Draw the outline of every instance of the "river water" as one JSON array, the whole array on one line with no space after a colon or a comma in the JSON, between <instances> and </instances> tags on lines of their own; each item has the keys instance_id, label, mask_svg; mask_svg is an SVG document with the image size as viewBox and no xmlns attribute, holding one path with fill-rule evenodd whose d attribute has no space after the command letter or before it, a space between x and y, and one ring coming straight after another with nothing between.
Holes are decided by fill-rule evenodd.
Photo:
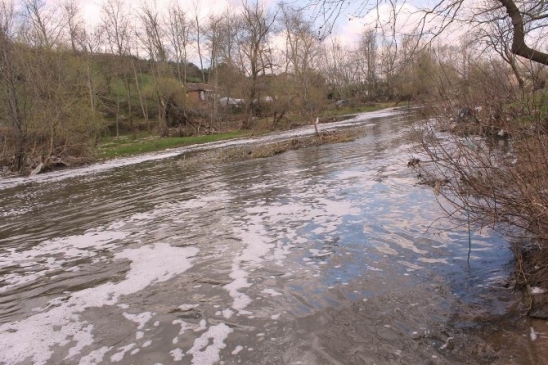
<instances>
[{"instance_id":1,"label":"river water","mask_svg":"<svg viewBox=\"0 0 548 365\"><path fill-rule=\"evenodd\" d=\"M507 283L512 271L512 256L506 240L491 231L456 226L439 219L443 214L430 188L416 185L416 173L406 166L412 145L407 136L413 119L395 110L361 116L338 125L352 128L362 137L353 142L302 149L267 158L217 164L195 154L191 162L187 157L188 148L27 179L4 180L0 184L0 364L479 364L541 364L534 347L545 338L537 323L535 335L530 337L530 323L516 314L519 300ZM261 138L217 145L265 143ZM290 134L280 134L265 140L289 138ZM310 128L290 133L309 134Z\"/></svg>"}]
</instances>

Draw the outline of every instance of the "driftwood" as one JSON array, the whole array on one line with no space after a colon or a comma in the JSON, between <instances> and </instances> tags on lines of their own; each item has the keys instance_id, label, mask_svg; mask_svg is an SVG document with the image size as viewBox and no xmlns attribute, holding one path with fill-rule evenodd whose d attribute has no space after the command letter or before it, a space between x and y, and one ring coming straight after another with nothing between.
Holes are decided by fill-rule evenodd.
<instances>
[{"instance_id":1,"label":"driftwood","mask_svg":"<svg viewBox=\"0 0 548 365\"><path fill-rule=\"evenodd\" d=\"M70 166L70 164L66 162L62 159L56 156L50 156L43 162L37 163L39 164L30 171L30 176L33 176L42 173L60 169L65 168Z\"/></svg>"},{"instance_id":2,"label":"driftwood","mask_svg":"<svg viewBox=\"0 0 548 365\"><path fill-rule=\"evenodd\" d=\"M33 176L39 174L43 170L45 166L44 163L39 163L38 166L31 171L30 176Z\"/></svg>"}]
</instances>

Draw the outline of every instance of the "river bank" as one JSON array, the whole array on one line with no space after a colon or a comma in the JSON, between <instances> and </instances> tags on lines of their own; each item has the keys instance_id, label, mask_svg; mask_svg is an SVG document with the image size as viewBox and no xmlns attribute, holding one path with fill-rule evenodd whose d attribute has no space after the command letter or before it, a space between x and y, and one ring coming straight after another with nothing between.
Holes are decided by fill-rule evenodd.
<instances>
[{"instance_id":1,"label":"river bank","mask_svg":"<svg viewBox=\"0 0 548 365\"><path fill-rule=\"evenodd\" d=\"M16 165L15 156L5 156L6 151L4 147L4 155L0 154L0 176L9 177L35 175L70 168L76 168L117 158L122 158L151 153L177 148L223 141L240 138L250 138L299 129L307 126L301 121L279 125L273 125L269 117L256 120L252 129L240 129L232 122L221 123L215 128L207 128L205 133L185 137L180 129L174 128L168 131L168 136L161 137L150 130L149 124L144 131L112 137L105 136L91 148L83 146L77 150L81 153L87 151L81 155L73 155L64 153L44 155L40 153L33 147L32 152L26 153L19 170L13 170ZM346 106L339 108L326 109L316 121L321 124L337 122L353 118L361 114L374 112L392 107L393 103L372 103L363 105ZM0 141L4 140L0 135ZM297 116L299 120L302 116Z\"/></svg>"},{"instance_id":2,"label":"river bank","mask_svg":"<svg viewBox=\"0 0 548 365\"><path fill-rule=\"evenodd\" d=\"M511 240L515 259L515 275L511 285L524 293L525 311L532 317L547 320L548 316L548 258L546 251L548 243L546 182L548 161L546 157L547 136L545 123L538 115L524 112L495 116L488 113L480 114L481 108L475 108L476 112L467 112L452 118L447 108L433 107L430 118L419 128L417 135L424 163L416 168L420 169L421 182L434 188L436 194L448 203L448 214L459 219L465 225L472 223L481 227L494 227Z\"/></svg>"},{"instance_id":3,"label":"river bank","mask_svg":"<svg viewBox=\"0 0 548 365\"><path fill-rule=\"evenodd\" d=\"M263 150L271 154L277 152L276 144L280 147L289 141L296 140L294 147L288 146L284 147L291 149L312 144L333 143L359 137L348 132L351 128L359 126L376 119L392 115L403 115L410 110L406 107L399 108L387 108L376 111L356 115L334 116L329 117L329 122L318 124L318 130L325 137L315 138L316 131L314 127L310 125L281 132L274 132L264 135L243 137L217 141L201 143L151 152L134 154L123 157L114 157L93 163L60 169L44 174L38 174L30 176L22 176L9 174L0 179L0 187L16 185L36 181L58 181L69 177L109 170L115 168L181 156L191 155L195 153L236 149L241 148L242 153L236 153L235 158L243 158L247 159L254 155L267 157L258 151ZM210 157L225 160L230 156L219 153L212 153ZM252 147L255 152L249 153L247 147ZM204 157L204 161L206 164L208 159Z\"/></svg>"}]
</instances>

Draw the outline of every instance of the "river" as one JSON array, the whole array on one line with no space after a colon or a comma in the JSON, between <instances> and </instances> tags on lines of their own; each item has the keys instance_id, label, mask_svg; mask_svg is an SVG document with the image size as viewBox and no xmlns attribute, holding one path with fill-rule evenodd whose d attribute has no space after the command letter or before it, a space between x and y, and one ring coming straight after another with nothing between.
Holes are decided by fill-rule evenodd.
<instances>
[{"instance_id":1,"label":"river","mask_svg":"<svg viewBox=\"0 0 548 365\"><path fill-rule=\"evenodd\" d=\"M257 143L310 133L311 128L265 137L169 151L23 179L7 179L0 182L0 364L461 364L542 364L536 349L545 340L543 323L532 324L519 315L519 297L508 284L513 264L508 242L491 230L473 228L469 235L468 229L438 218L444 216L431 189L417 184L416 172L406 166L412 145L407 135L414 120L397 109L365 115L321 128L353 128L361 138L351 142L301 149L266 158L215 164L195 154L191 163L187 153L224 146Z\"/></svg>"}]
</instances>

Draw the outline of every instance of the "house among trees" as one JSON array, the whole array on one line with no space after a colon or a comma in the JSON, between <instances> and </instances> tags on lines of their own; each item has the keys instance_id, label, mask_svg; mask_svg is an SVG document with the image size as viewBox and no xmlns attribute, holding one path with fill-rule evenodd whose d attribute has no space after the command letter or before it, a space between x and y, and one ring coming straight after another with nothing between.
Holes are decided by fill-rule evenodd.
<instances>
[{"instance_id":1,"label":"house among trees","mask_svg":"<svg viewBox=\"0 0 548 365\"><path fill-rule=\"evenodd\" d=\"M185 85L186 93L187 100L191 103L196 104L201 103L205 103L213 94L214 90L213 86L203 83L189 83Z\"/></svg>"}]
</instances>

